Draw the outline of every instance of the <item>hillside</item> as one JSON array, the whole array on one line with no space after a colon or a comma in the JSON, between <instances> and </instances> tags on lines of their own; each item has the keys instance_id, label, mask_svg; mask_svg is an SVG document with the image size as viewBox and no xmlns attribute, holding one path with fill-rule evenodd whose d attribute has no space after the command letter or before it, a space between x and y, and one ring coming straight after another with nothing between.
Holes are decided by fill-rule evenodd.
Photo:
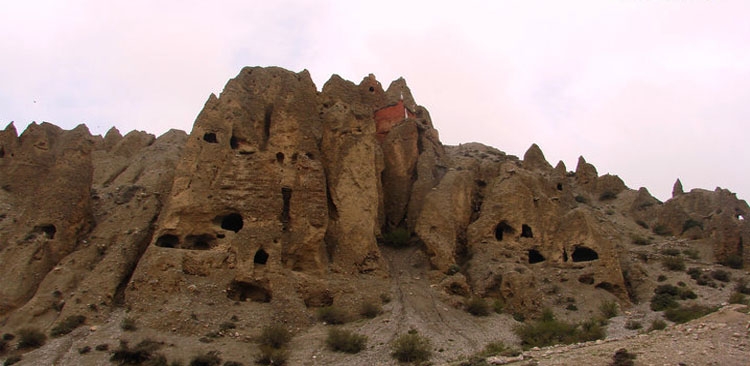
<instances>
[{"instance_id":1,"label":"hillside","mask_svg":"<svg viewBox=\"0 0 750 366\"><path fill-rule=\"evenodd\" d=\"M540 147L533 144L521 159L480 143L443 146L427 110L416 103L403 78L384 89L372 74L357 85L335 75L318 91L308 73L257 67L243 69L218 96L210 95L190 134L174 130L158 137L136 130L123 136L114 128L104 136L92 136L83 124L68 132L48 123L32 124L19 136L12 124L0 133L0 264L0 332L17 336L6 340L2 358L23 357L19 364L107 365L122 340L132 346L148 338L155 342L147 353L185 362L201 352L218 351L222 359L251 364L262 351L255 341L269 325L280 325L294 336L286 349L289 364L397 364L389 355L392 341L411 331L430 339L434 364L461 364L497 340L518 350L526 344L513 329L549 317L574 323L597 320L610 341L525 352L540 364L601 363L623 346L637 354L636 363L651 364L682 350L686 364L707 363L717 358L704 348L721 351L722 364L739 364L747 354L746 309L733 305L696 322L647 333L643 330L664 317L664 310L652 311L655 293L675 292L667 309L697 305L712 309L728 302L743 302L749 275L741 269L750 263L750 253L742 245L750 241L749 206L726 189L684 191L677 180L670 200L661 203L644 188L633 190L615 175L602 175L581 156L574 171L547 162ZM329 351L324 344L330 326L319 320L320 313L341 310L345 328L368 336L367 348L354 355ZM23 327L57 335L40 348L17 349ZM465 310L484 304L497 312L475 317ZM364 305L377 310L373 319L359 315ZM607 321L599 319L605 307L618 313ZM58 330L69 319L79 319L62 332Z\"/></svg>"}]
</instances>

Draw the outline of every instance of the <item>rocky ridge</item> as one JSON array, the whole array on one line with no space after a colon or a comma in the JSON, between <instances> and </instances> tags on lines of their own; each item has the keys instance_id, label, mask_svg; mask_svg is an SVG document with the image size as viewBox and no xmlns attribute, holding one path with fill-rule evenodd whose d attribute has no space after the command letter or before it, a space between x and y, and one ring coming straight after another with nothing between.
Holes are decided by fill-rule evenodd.
<instances>
[{"instance_id":1,"label":"rocky ridge","mask_svg":"<svg viewBox=\"0 0 750 366\"><path fill-rule=\"evenodd\" d=\"M362 303L379 301L405 289L394 284L414 278L420 286L405 291L424 295L408 301L441 304L448 312L462 309L471 297L504 303L506 313L535 317L546 307L571 320L588 318L601 301L617 301L622 309L639 308L657 285L659 249L676 248L700 252L699 265L748 264L750 253L742 247L750 238L747 203L726 189L684 191L678 179L671 199L662 203L644 189L632 190L616 175L601 175L582 156L571 173L561 161L553 167L535 144L520 159L479 143L444 147L426 109L416 103L403 79L396 80L385 90L372 74L356 85L335 75L318 91L308 73L258 67L243 69L218 96L210 95L190 134L173 130L157 138L141 131L122 135L114 128L103 137L91 135L83 124L68 132L48 123L32 124L19 136L12 124L0 133L0 259L3 282L0 289L0 327L5 331L29 325L47 330L71 315L85 315L89 324L104 324L119 316L124 308L155 332L191 338L233 313L245 322L242 332L256 335L262 325L280 321L303 336L315 331L315 310L332 304L356 313ZM446 350L477 350L491 335L472 336L471 329L458 330L462 315L443 315L419 308L398 307L404 300L393 303L390 316L404 324L381 331L383 345L402 327L429 328L424 324L439 321L464 334L463 341L438 343ZM419 250L410 254L413 262L405 266L389 246L399 235ZM727 294L706 293L699 301L715 304L726 301ZM560 302L577 302L580 311L566 311ZM633 244L637 238L656 242L647 246Z\"/></svg>"}]
</instances>

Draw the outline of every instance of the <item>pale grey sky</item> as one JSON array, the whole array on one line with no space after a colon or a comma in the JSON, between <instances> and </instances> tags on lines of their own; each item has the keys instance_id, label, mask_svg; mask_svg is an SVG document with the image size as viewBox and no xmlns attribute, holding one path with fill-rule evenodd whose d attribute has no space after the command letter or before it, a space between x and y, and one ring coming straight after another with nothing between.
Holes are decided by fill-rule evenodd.
<instances>
[{"instance_id":1,"label":"pale grey sky","mask_svg":"<svg viewBox=\"0 0 750 366\"><path fill-rule=\"evenodd\" d=\"M318 88L334 73L356 82L373 72L384 85L403 75L418 102L428 108L445 144L479 141L520 157L532 143L538 143L552 165L562 159L572 171L580 154L597 167L600 174L617 174L632 188L646 187L661 200L668 199L675 179L680 177L686 189L727 187L741 198L750 198L750 150L746 147L750 134L746 126L750 110L750 2L739 0L464 1L460 2L412 1L157 1L31 0L0 2L0 129L12 120L20 131L31 121L48 121L69 129L83 122L97 135L114 125L124 133L136 128L159 135L172 127L188 131L210 93L220 93L226 81L247 65L280 66L296 71L309 69Z\"/></svg>"}]
</instances>

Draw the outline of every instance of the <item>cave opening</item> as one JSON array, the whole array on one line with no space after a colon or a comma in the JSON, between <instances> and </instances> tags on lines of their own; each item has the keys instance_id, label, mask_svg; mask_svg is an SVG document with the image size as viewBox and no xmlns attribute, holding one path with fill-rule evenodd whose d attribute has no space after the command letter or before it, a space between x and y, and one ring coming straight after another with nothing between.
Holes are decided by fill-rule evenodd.
<instances>
[{"instance_id":1,"label":"cave opening","mask_svg":"<svg viewBox=\"0 0 750 366\"><path fill-rule=\"evenodd\" d=\"M207 250L212 248L214 240L214 237L208 234L202 234L200 235L189 235L185 237L185 242L184 249L197 250Z\"/></svg>"},{"instance_id":2,"label":"cave opening","mask_svg":"<svg viewBox=\"0 0 750 366\"><path fill-rule=\"evenodd\" d=\"M44 236L48 239L54 239L56 233L56 229L55 225L51 224L45 224L43 225L38 226L34 229L44 234Z\"/></svg>"},{"instance_id":3,"label":"cave opening","mask_svg":"<svg viewBox=\"0 0 750 366\"><path fill-rule=\"evenodd\" d=\"M529 249L528 252L528 263L531 264L542 262L546 260L545 258L538 250L534 249Z\"/></svg>"},{"instance_id":4,"label":"cave opening","mask_svg":"<svg viewBox=\"0 0 750 366\"><path fill-rule=\"evenodd\" d=\"M203 136L203 140L209 143L218 143L217 137L215 133L205 133Z\"/></svg>"},{"instance_id":5,"label":"cave opening","mask_svg":"<svg viewBox=\"0 0 750 366\"><path fill-rule=\"evenodd\" d=\"M254 256L254 263L257 264L265 265L266 264L269 257L269 255L266 251L261 248L262 249L257 250Z\"/></svg>"},{"instance_id":6,"label":"cave opening","mask_svg":"<svg viewBox=\"0 0 750 366\"><path fill-rule=\"evenodd\" d=\"M529 238L533 238L533 235L531 227L525 224L523 224L522 227L521 237Z\"/></svg>"},{"instance_id":7,"label":"cave opening","mask_svg":"<svg viewBox=\"0 0 750 366\"><path fill-rule=\"evenodd\" d=\"M176 235L168 234L164 234L158 238L155 244L155 245L159 247L172 248L176 248L179 244L179 239Z\"/></svg>"},{"instance_id":8,"label":"cave opening","mask_svg":"<svg viewBox=\"0 0 750 366\"><path fill-rule=\"evenodd\" d=\"M575 248L574 252L572 254L572 258L573 262L580 262L591 261L599 259L598 254L595 250L582 246L580 246Z\"/></svg>"},{"instance_id":9,"label":"cave opening","mask_svg":"<svg viewBox=\"0 0 750 366\"><path fill-rule=\"evenodd\" d=\"M563 261L566 262L568 261L568 254L566 249L564 247L563 250Z\"/></svg>"},{"instance_id":10,"label":"cave opening","mask_svg":"<svg viewBox=\"0 0 750 366\"><path fill-rule=\"evenodd\" d=\"M271 298L271 294L270 290L254 284L234 280L231 282L226 292L229 299L236 301L246 301L248 300L256 302L270 302Z\"/></svg>"},{"instance_id":11,"label":"cave opening","mask_svg":"<svg viewBox=\"0 0 750 366\"><path fill-rule=\"evenodd\" d=\"M279 151L276 155L276 159L278 163L283 164L285 157L284 153L280 152Z\"/></svg>"},{"instance_id":12,"label":"cave opening","mask_svg":"<svg viewBox=\"0 0 750 366\"><path fill-rule=\"evenodd\" d=\"M262 137L262 148L264 151L267 145L270 136L270 132L272 120L273 110L274 109L273 105L266 106L263 124Z\"/></svg>"},{"instance_id":13,"label":"cave opening","mask_svg":"<svg viewBox=\"0 0 750 366\"><path fill-rule=\"evenodd\" d=\"M239 145L239 141L237 137L233 135L230 139L230 148L233 149L238 149Z\"/></svg>"},{"instance_id":14,"label":"cave opening","mask_svg":"<svg viewBox=\"0 0 750 366\"><path fill-rule=\"evenodd\" d=\"M241 215L237 213L233 213L223 217L221 221L221 228L223 229L232 231L236 233L243 228L243 219Z\"/></svg>"},{"instance_id":15,"label":"cave opening","mask_svg":"<svg viewBox=\"0 0 750 366\"><path fill-rule=\"evenodd\" d=\"M506 234L512 234L516 231L505 221L501 221L495 228L495 239L501 242Z\"/></svg>"},{"instance_id":16,"label":"cave opening","mask_svg":"<svg viewBox=\"0 0 750 366\"><path fill-rule=\"evenodd\" d=\"M562 183L558 183L556 187L558 191L562 191L563 189L563 185Z\"/></svg>"}]
</instances>

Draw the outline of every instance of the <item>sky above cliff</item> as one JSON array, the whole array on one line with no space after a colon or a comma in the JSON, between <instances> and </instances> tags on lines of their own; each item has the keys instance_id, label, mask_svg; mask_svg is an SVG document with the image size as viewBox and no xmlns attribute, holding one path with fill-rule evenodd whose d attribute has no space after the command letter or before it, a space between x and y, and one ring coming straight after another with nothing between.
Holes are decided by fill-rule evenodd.
<instances>
[{"instance_id":1,"label":"sky above cliff","mask_svg":"<svg viewBox=\"0 0 750 366\"><path fill-rule=\"evenodd\" d=\"M247 65L280 66L294 71L309 70L319 89L334 72L357 83L371 72L385 85L403 75L418 103L427 108L445 144L479 141L520 157L532 143L538 143L553 166L561 159L573 171L581 154L602 173L618 174L631 189L643 186L663 201L671 196L672 183L679 177L686 189L727 187L744 199L750 198L750 119L750 1L708 0L502 1L490 2L383 1L371 2L341 1L34 1L3 2L0 15L0 129L13 120L20 133L31 121L49 121L67 129L84 122L94 134L103 134L113 125L124 133L134 129L160 134L173 127L188 131L210 93L220 93L226 81Z\"/></svg>"}]
</instances>

